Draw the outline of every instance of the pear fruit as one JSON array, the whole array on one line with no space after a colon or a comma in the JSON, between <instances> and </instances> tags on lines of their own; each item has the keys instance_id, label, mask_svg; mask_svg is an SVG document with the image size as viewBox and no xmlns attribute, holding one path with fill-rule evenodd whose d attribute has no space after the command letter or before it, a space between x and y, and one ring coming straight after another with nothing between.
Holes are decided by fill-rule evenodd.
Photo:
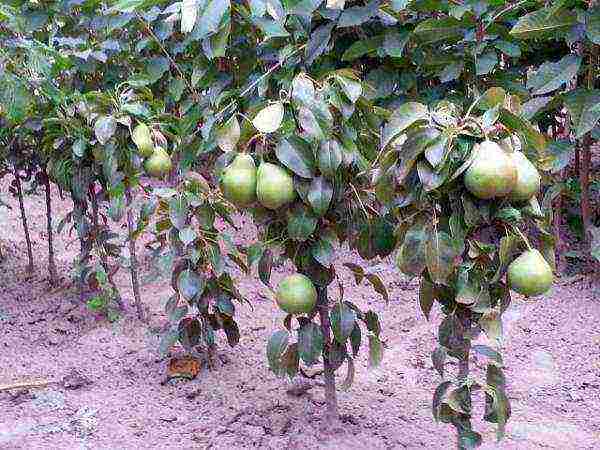
<instances>
[{"instance_id":1,"label":"pear fruit","mask_svg":"<svg viewBox=\"0 0 600 450\"><path fill-rule=\"evenodd\" d=\"M475 157L472 163L466 171L464 177L464 183L467 189L476 197L482 199L490 199L504 196L510 193L514 188L517 181L518 174L516 165L511 157L497 144L491 141L485 141L476 145L474 149Z\"/></svg>"},{"instance_id":2,"label":"pear fruit","mask_svg":"<svg viewBox=\"0 0 600 450\"><path fill-rule=\"evenodd\" d=\"M258 200L264 207L274 210L279 208L286 204L291 202L295 199L296 195L294 188L293 179L287 171L278 165L263 162L259 167L257 173L257 179L256 192Z\"/></svg>"},{"instance_id":3,"label":"pear fruit","mask_svg":"<svg viewBox=\"0 0 600 450\"><path fill-rule=\"evenodd\" d=\"M144 162L144 167L147 173L152 176L157 177L161 177L167 174L171 170L172 166L171 158L164 148L160 147L156 147L153 152L151 156Z\"/></svg>"},{"instance_id":4,"label":"pear fruit","mask_svg":"<svg viewBox=\"0 0 600 450\"><path fill-rule=\"evenodd\" d=\"M536 249L531 249L524 252L511 263L508 268L507 277L509 287L520 294L531 297L543 294L549 290L553 281L553 274L552 269L541 253Z\"/></svg>"},{"instance_id":5,"label":"pear fruit","mask_svg":"<svg viewBox=\"0 0 600 450\"><path fill-rule=\"evenodd\" d=\"M154 145L152 139L151 133L149 127L143 123L139 123L134 129L131 136L134 143L138 149L140 155L146 158L151 157L154 151Z\"/></svg>"},{"instance_id":6,"label":"pear fruit","mask_svg":"<svg viewBox=\"0 0 600 450\"><path fill-rule=\"evenodd\" d=\"M309 278L302 274L297 273L286 277L279 283L276 295L276 301L280 309L289 314L307 314L313 311L317 301L317 294L315 286Z\"/></svg>"},{"instance_id":7,"label":"pear fruit","mask_svg":"<svg viewBox=\"0 0 600 450\"><path fill-rule=\"evenodd\" d=\"M239 207L247 206L255 201L256 197L257 171L255 163L251 155L245 154L238 154L231 164L224 170L221 179L221 189L225 198L235 205Z\"/></svg>"},{"instance_id":8,"label":"pear fruit","mask_svg":"<svg viewBox=\"0 0 600 450\"><path fill-rule=\"evenodd\" d=\"M521 152L516 151L510 154L510 156L515 164L517 169L517 180L513 189L509 195L509 199L516 202L523 202L527 201L538 193L540 189L541 177L537 169L531 161Z\"/></svg>"}]
</instances>

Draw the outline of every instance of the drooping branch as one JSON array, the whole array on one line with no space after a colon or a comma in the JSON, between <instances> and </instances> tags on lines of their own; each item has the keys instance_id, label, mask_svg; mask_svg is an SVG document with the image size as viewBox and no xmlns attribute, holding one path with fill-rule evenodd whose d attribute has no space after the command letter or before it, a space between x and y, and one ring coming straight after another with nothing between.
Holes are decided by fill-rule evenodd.
<instances>
[{"instance_id":1,"label":"drooping branch","mask_svg":"<svg viewBox=\"0 0 600 450\"><path fill-rule=\"evenodd\" d=\"M317 299L317 306L320 318L321 326L324 341L323 351L323 355L325 394L327 408L326 415L326 419L330 424L339 418L335 380L335 375L333 366L330 360L330 355L332 343L331 336L331 330L329 310L329 302L327 292L327 287L318 286L317 289L318 298Z\"/></svg>"},{"instance_id":2,"label":"drooping branch","mask_svg":"<svg viewBox=\"0 0 600 450\"><path fill-rule=\"evenodd\" d=\"M138 317L142 321L146 321L146 319L141 299L138 272L138 263L136 253L136 245L135 230L133 214L131 207L132 207L132 198L131 189L128 184L125 192L127 204L127 213L126 213L128 233L128 241L130 257L130 269L135 305Z\"/></svg>"},{"instance_id":3,"label":"drooping branch","mask_svg":"<svg viewBox=\"0 0 600 450\"><path fill-rule=\"evenodd\" d=\"M14 175L18 198L22 223L26 241L28 257L28 266L27 271L31 274L34 270L34 266L32 250L32 246L29 229L27 221L27 217L25 211L22 188L20 177L19 173L17 168L13 166L14 171Z\"/></svg>"}]
</instances>

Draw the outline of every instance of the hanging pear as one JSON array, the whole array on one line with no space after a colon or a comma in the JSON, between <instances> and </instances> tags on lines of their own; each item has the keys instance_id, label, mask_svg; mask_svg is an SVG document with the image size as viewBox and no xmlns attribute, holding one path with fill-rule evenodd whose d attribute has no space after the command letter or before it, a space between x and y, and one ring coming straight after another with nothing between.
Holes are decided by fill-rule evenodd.
<instances>
[{"instance_id":1,"label":"hanging pear","mask_svg":"<svg viewBox=\"0 0 600 450\"><path fill-rule=\"evenodd\" d=\"M138 149L141 156L145 158L152 156L154 149L154 145L152 139L150 130L148 126L143 123L139 123L134 129L131 136L134 143Z\"/></svg>"},{"instance_id":2,"label":"hanging pear","mask_svg":"<svg viewBox=\"0 0 600 450\"><path fill-rule=\"evenodd\" d=\"M541 253L536 249L531 249L524 252L511 263L508 268L507 277L509 287L520 294L530 297L540 295L548 291L552 285L553 279L553 274L552 269Z\"/></svg>"},{"instance_id":3,"label":"hanging pear","mask_svg":"<svg viewBox=\"0 0 600 450\"><path fill-rule=\"evenodd\" d=\"M164 148L160 147L156 147L153 152L153 153L144 163L144 167L147 173L152 176L157 177L161 177L167 174L171 170L172 166L171 158Z\"/></svg>"},{"instance_id":4,"label":"hanging pear","mask_svg":"<svg viewBox=\"0 0 600 450\"><path fill-rule=\"evenodd\" d=\"M255 201L256 197L257 171L255 163L251 155L245 154L238 154L233 161L224 171L221 178L221 189L225 198L238 207L248 206Z\"/></svg>"},{"instance_id":5,"label":"hanging pear","mask_svg":"<svg viewBox=\"0 0 600 450\"><path fill-rule=\"evenodd\" d=\"M537 169L531 161L521 152L516 151L510 154L510 156L514 163L517 169L517 180L513 189L509 195L510 200L517 202L524 202L535 196L539 192L541 183L541 177Z\"/></svg>"},{"instance_id":6,"label":"hanging pear","mask_svg":"<svg viewBox=\"0 0 600 450\"><path fill-rule=\"evenodd\" d=\"M287 171L277 165L263 162L259 167L257 173L257 181L256 192L259 202L266 208L275 210L286 204L291 202L295 199L296 195L294 188L293 179Z\"/></svg>"},{"instance_id":7,"label":"hanging pear","mask_svg":"<svg viewBox=\"0 0 600 450\"><path fill-rule=\"evenodd\" d=\"M491 141L485 141L476 145L474 149L475 157L472 163L466 171L464 177L464 183L467 189L476 197L482 199L490 199L504 196L508 194L513 190L517 180L517 169L515 163L505 151L497 144Z\"/></svg>"}]
</instances>

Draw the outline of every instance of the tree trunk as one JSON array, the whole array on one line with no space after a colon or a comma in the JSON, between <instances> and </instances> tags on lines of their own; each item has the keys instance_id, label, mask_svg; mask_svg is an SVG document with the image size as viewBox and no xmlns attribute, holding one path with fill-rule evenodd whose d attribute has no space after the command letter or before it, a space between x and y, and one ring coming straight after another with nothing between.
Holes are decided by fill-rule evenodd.
<instances>
[{"instance_id":1,"label":"tree trunk","mask_svg":"<svg viewBox=\"0 0 600 450\"><path fill-rule=\"evenodd\" d=\"M16 184L21 217L23 227L26 240L28 256L29 263L27 269L30 274L34 272L34 266L31 241L23 199L22 187L19 174L17 168L13 167L14 171L14 175Z\"/></svg>"},{"instance_id":2,"label":"tree trunk","mask_svg":"<svg viewBox=\"0 0 600 450\"><path fill-rule=\"evenodd\" d=\"M557 255L556 267L558 275L562 273L566 266L566 259L565 254L566 250L564 241L561 234L562 222L563 197L562 192L557 195L553 210L553 227L555 242L556 253ZM564 179L564 169L559 174L558 182L562 183Z\"/></svg>"},{"instance_id":3,"label":"tree trunk","mask_svg":"<svg viewBox=\"0 0 600 450\"><path fill-rule=\"evenodd\" d=\"M58 285L58 275L54 256L53 239L52 216L51 193L50 181L45 167L42 168L43 172L45 191L46 209L48 244L48 262L49 280L50 286L54 287Z\"/></svg>"},{"instance_id":4,"label":"tree trunk","mask_svg":"<svg viewBox=\"0 0 600 450\"><path fill-rule=\"evenodd\" d=\"M589 189L589 175L591 163L591 154L592 138L588 133L583 140L582 157L580 171L581 197L581 210L583 226L584 242L585 247L588 254L591 252L591 243L592 241L590 231L592 226L590 200Z\"/></svg>"},{"instance_id":5,"label":"tree trunk","mask_svg":"<svg viewBox=\"0 0 600 450\"><path fill-rule=\"evenodd\" d=\"M337 401L337 395L336 391L334 370L330 362L329 356L329 352L331 348L331 337L329 309L329 305L327 291L327 287L317 287L318 296L317 307L319 312L321 324L321 328L324 340L323 358L324 372L325 398L327 406L326 417L326 422L331 423L337 421L339 417Z\"/></svg>"},{"instance_id":6,"label":"tree trunk","mask_svg":"<svg viewBox=\"0 0 600 450\"><path fill-rule=\"evenodd\" d=\"M110 268L108 257L103 248L99 248L99 252L100 262L107 276L108 281L112 288L115 296L114 299L120 309L124 309L124 305L119 291L113 279L113 274ZM99 208L94 184L92 184L89 189L92 207L92 218L94 230L94 239L99 246L98 240L99 230L100 232L99 223Z\"/></svg>"},{"instance_id":7,"label":"tree trunk","mask_svg":"<svg viewBox=\"0 0 600 450\"><path fill-rule=\"evenodd\" d=\"M128 185L125 192L127 203L127 210L126 217L127 215L128 238L130 257L130 269L134 299L138 317L141 321L145 322L146 319L141 299L138 272L138 264L136 254L136 240L134 236L135 231L133 214L131 209L132 201L131 189Z\"/></svg>"}]
</instances>

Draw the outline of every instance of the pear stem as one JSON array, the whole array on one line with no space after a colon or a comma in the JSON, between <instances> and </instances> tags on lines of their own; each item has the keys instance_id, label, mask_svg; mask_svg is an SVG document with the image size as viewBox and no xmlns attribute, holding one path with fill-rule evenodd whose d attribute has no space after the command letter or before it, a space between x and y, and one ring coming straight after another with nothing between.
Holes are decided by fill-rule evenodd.
<instances>
[{"instance_id":1,"label":"pear stem","mask_svg":"<svg viewBox=\"0 0 600 450\"><path fill-rule=\"evenodd\" d=\"M533 249L525 235L522 233L518 227L514 226L514 229L524 242L530 251L531 250Z\"/></svg>"}]
</instances>

